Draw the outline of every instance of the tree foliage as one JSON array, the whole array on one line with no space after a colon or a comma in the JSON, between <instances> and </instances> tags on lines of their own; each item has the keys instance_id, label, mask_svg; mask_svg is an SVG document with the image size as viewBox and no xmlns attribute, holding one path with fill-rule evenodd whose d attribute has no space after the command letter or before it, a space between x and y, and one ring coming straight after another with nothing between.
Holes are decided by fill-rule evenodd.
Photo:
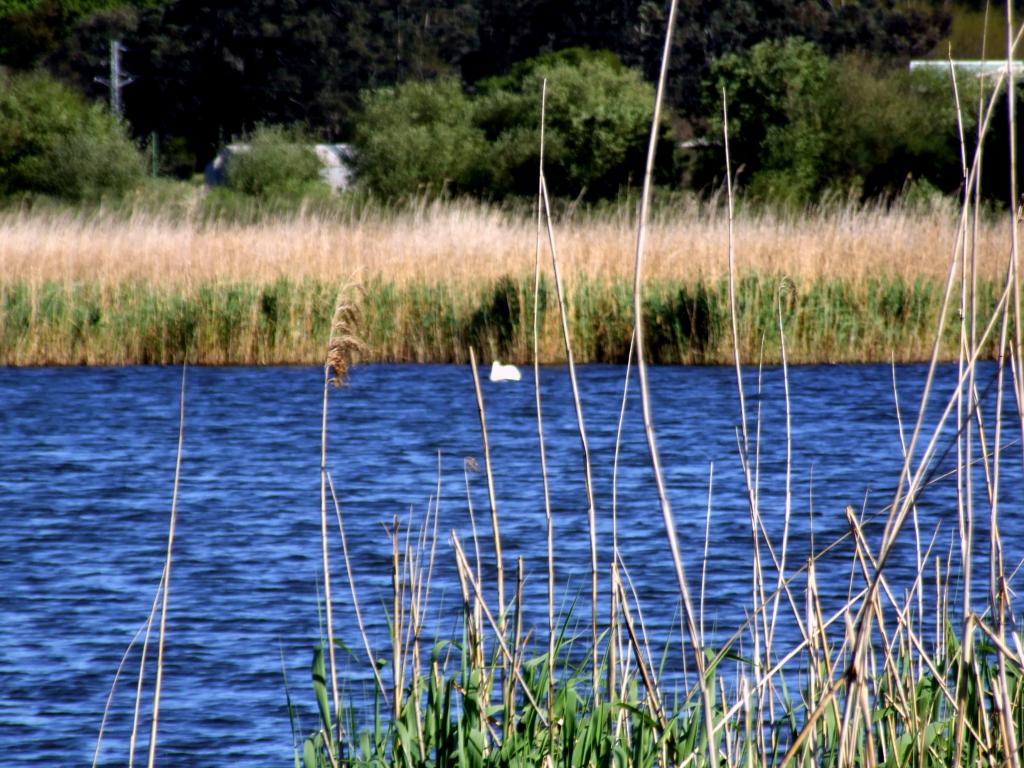
<instances>
[{"instance_id":1,"label":"tree foliage","mask_svg":"<svg viewBox=\"0 0 1024 768\"><path fill-rule=\"evenodd\" d=\"M259 125L305 125L310 133L331 141L356 139L364 149L363 177L388 194L428 186L495 196L530 192L535 183L539 81L551 76L547 173L552 190L567 195L608 196L638 180L642 139L635 127L650 109L650 89L660 62L668 4L662 0L212 0L0 0L0 66L27 71L41 66L96 101L106 100L110 40L124 43L123 68L136 79L124 92L125 118L138 138L158 134L164 168L187 176L208 162L229 137L245 134ZM841 98L857 100L873 89L883 101L903 87L892 73L935 48L950 28L948 6L940 1L854 0L829 4L818 0L680 0L666 101L697 136L715 128L707 90L732 66L735 103L751 98L742 120L759 155L743 159L750 179L757 167L766 188L795 189L798 197L814 193L826 172L860 178L865 190L892 187L893 180L847 168L848 157L889 150L897 168L935 154L932 150L896 148L879 136L839 154L839 139L824 142L823 119ZM791 45L781 62L762 61L759 85L744 82L740 67L759 45L780 45L786 38L801 38L823 57L855 67L857 85L838 91L822 84L823 71L835 81L834 63L819 66ZM607 51L617 65L583 60L580 49ZM372 123L401 140L388 147L364 129ZM418 120L400 120L409 100L425 110ZM403 168L383 169L376 157L401 157ZM762 130L752 114L767 108ZM464 126L445 119L447 115L469 117ZM893 129L911 143L920 138ZM862 61L883 62L886 72Z\"/></svg>"},{"instance_id":2,"label":"tree foliage","mask_svg":"<svg viewBox=\"0 0 1024 768\"><path fill-rule=\"evenodd\" d=\"M361 180L376 192L392 198L426 190L474 193L489 198L536 194L538 179L540 110L542 83L547 80L547 113L545 143L545 169L552 195L597 199L610 197L640 178L653 107L653 89L612 54L574 49L521 63L507 75L479 83L475 97L466 96L456 81L412 82L367 93L356 136Z\"/></svg>"},{"instance_id":3,"label":"tree foliage","mask_svg":"<svg viewBox=\"0 0 1024 768\"><path fill-rule=\"evenodd\" d=\"M98 197L104 194L121 194L131 189L142 177L142 162L137 150L126 134L123 125L97 106L88 105L78 94L41 73L0 76L0 194L5 195L21 192L33 192L78 200Z\"/></svg>"},{"instance_id":4,"label":"tree foliage","mask_svg":"<svg viewBox=\"0 0 1024 768\"><path fill-rule=\"evenodd\" d=\"M117 9L132 9L157 0L0 0L0 63L19 68L31 68L50 56L74 36L77 25L89 20L92 16Z\"/></svg>"},{"instance_id":5,"label":"tree foliage","mask_svg":"<svg viewBox=\"0 0 1024 768\"><path fill-rule=\"evenodd\" d=\"M311 139L301 130L290 130L277 126L260 126L248 138L246 151L239 152L232 157L227 166L227 188L243 194L264 198L276 196L300 196L318 182L321 163L311 149Z\"/></svg>"},{"instance_id":6,"label":"tree foliage","mask_svg":"<svg viewBox=\"0 0 1024 768\"><path fill-rule=\"evenodd\" d=\"M508 75L481 83L476 118L490 145L490 188L527 196L536 193L539 156L540 97L543 83L547 81L547 99L545 145L545 175L552 195L593 199L614 197L621 189L640 183L653 110L654 92L638 71L624 66L613 53L572 49L531 59L514 67Z\"/></svg>"},{"instance_id":7,"label":"tree foliage","mask_svg":"<svg viewBox=\"0 0 1024 768\"><path fill-rule=\"evenodd\" d=\"M125 43L124 67L138 79L125 93L126 117L140 136L155 130L165 137L183 137L199 167L225 138L252 129L257 123L303 123L330 140L349 136L362 91L409 81L452 76L468 86L483 78L504 74L517 62L572 47L609 50L652 81L660 59L666 4L655 0L292 0L222 0L0 0L0 63L24 69L43 64L96 99L108 94L93 78L106 75L109 38L117 36ZM707 78L713 61L731 52L744 52L762 40L801 35L831 55L855 49L898 59L932 49L949 22L942 8L874 0L827 4L814 0L725 0L715 3L681 0L668 97L671 104L691 119L701 111L700 84Z\"/></svg>"},{"instance_id":8,"label":"tree foliage","mask_svg":"<svg viewBox=\"0 0 1024 768\"><path fill-rule=\"evenodd\" d=\"M923 180L947 192L956 190L962 178L957 120L947 75L924 72L885 72L868 60L850 55L832 60L809 41L793 38L782 41L764 41L744 54L730 54L717 61L705 89L705 108L713 134L722 135L721 100L724 91L729 110L730 145L734 170L754 197L803 203L831 193L873 196L897 193L912 180ZM976 119L977 84L967 80L960 84L966 140L970 144ZM720 169L720 157L711 157L708 166Z\"/></svg>"},{"instance_id":9,"label":"tree foliage","mask_svg":"<svg viewBox=\"0 0 1024 768\"><path fill-rule=\"evenodd\" d=\"M781 42L761 42L745 54L728 54L717 61L710 72L714 88L706 88L707 110L712 116L711 125L714 135L722 135L721 100L724 96L729 112L730 145L733 168L741 169L755 194L783 197L802 201L818 190L822 157L826 150L829 130L838 113L829 59L812 43L796 38L789 38Z\"/></svg>"},{"instance_id":10,"label":"tree foliage","mask_svg":"<svg viewBox=\"0 0 1024 768\"><path fill-rule=\"evenodd\" d=\"M124 66L137 80L125 93L126 115L138 132L185 137L196 168L208 160L226 138L251 130L258 124L305 124L328 140L348 136L361 91L403 81L458 74L458 61L463 52L476 44L473 8L462 0L387 2L380 0L291 0L283 4L269 0L175 0L124 14L99 14L83 20L48 63L95 98L106 97L106 90L93 79L106 74L108 41L115 32L125 41Z\"/></svg>"},{"instance_id":11,"label":"tree foliage","mask_svg":"<svg viewBox=\"0 0 1024 768\"><path fill-rule=\"evenodd\" d=\"M423 192L466 191L477 186L474 178L485 150L483 133L473 122L473 104L455 80L446 79L430 82L408 82L401 85L377 89L366 94L364 108L358 121L355 137L358 149L357 171L363 183L384 197L396 197Z\"/></svg>"}]
</instances>

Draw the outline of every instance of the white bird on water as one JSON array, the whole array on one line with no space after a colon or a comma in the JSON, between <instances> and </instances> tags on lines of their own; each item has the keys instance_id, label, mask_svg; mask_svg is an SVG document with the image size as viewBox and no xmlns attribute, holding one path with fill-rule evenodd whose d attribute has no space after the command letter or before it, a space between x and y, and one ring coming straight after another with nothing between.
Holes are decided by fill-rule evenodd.
<instances>
[{"instance_id":1,"label":"white bird on water","mask_svg":"<svg viewBox=\"0 0 1024 768\"><path fill-rule=\"evenodd\" d=\"M492 365L489 378L491 382L508 381L520 381L522 377L521 373L515 365L507 364L501 364L499 361L495 360Z\"/></svg>"}]
</instances>

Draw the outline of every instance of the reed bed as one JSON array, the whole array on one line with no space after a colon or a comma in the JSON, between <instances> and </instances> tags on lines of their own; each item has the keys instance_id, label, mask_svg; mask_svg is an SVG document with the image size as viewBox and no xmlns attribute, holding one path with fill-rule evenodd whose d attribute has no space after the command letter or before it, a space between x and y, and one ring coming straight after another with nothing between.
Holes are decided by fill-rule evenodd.
<instances>
[{"instance_id":1,"label":"reed bed","mask_svg":"<svg viewBox=\"0 0 1024 768\"><path fill-rule=\"evenodd\" d=\"M268 284L220 283L179 291L144 283L13 282L0 285L0 365L102 365L191 363L217 365L308 364L320 360L329 338L332 314L342 284L281 279ZM942 298L942 282L924 279L868 278L856 283L824 278L808 283L752 273L738 281L741 352L744 361L779 362L780 356L775 314L779 289L788 292L783 308L788 328L788 353L793 363L927 360ZM533 279L507 277L469 289L438 281L399 285L380 278L365 281L350 297L359 314L358 332L364 343L357 361L466 363L471 345L486 359L526 363L532 359ZM648 281L643 310L648 327L650 361L658 363L725 364L732 358L727 281ZM625 279L610 281L585 278L566 285L566 300L574 330L573 349L577 362L625 363L632 330L631 287ZM537 296L540 315L539 359L543 365L566 360L552 281L545 280ZM942 337L941 358L955 359L958 343L957 324L949 320ZM990 310L998 299L999 283L990 279L979 283L979 305Z\"/></svg>"},{"instance_id":2,"label":"reed bed","mask_svg":"<svg viewBox=\"0 0 1024 768\"><path fill-rule=\"evenodd\" d=\"M360 361L466 362L469 344L487 357L523 363L532 359L533 258L529 246L533 224L521 216L471 203L429 203L388 217L382 210L343 220L311 214L247 225L96 213L85 215L7 213L0 217L0 365L173 363L226 364L316 363L328 340L331 316L340 287L354 283L365 345ZM785 309L791 327L790 352L793 362L850 362L927 359L956 215L948 204L925 211L897 207L846 205L794 213L748 212L735 218L735 237L745 243L738 261L743 360L779 360L774 328L774 298L781 283L792 287ZM649 225L645 302L652 361L664 363L725 363L731 361L724 254L729 218L716 206L692 204L662 211ZM627 257L635 236L624 212L567 216L553 225L579 362L624 362L632 326L632 277ZM982 304L992 305L1005 251L1005 223L983 220L976 235L977 272ZM547 365L566 359L549 278L540 286L540 361ZM940 352L945 360L956 356L956 338L951 329Z\"/></svg>"},{"instance_id":3,"label":"reed bed","mask_svg":"<svg viewBox=\"0 0 1024 768\"><path fill-rule=\"evenodd\" d=\"M465 290L509 276L532 276L534 224L529 217L478 203L432 202L391 214L377 209L343 218L304 213L248 225L204 221L187 216L163 218L154 214L11 212L0 213L0 273L5 281L95 283L104 287L141 283L169 291L233 282L262 286L282 279L326 282L380 279L400 285L438 281ZM895 205L838 203L799 211L750 210L735 217L735 238L745 244L736 267L745 274L786 275L795 280L839 279L853 283L869 277L899 278L906 281L944 278L957 207L949 202L924 210ZM720 205L684 201L662 208L649 225L646 275L650 280L714 281L725 275L729 217ZM624 207L612 212L565 214L555 223L562 272L569 283L583 277L607 282L632 278L631 254L635 244L634 210ZM1006 252L1006 221L992 218L980 222L977 251L980 276L999 277Z\"/></svg>"}]
</instances>

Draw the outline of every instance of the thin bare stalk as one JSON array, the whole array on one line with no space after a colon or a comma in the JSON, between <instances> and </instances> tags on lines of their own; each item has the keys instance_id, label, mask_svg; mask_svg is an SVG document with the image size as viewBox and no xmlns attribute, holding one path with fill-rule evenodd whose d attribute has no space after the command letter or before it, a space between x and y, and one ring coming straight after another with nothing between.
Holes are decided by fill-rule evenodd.
<instances>
[{"instance_id":1,"label":"thin bare stalk","mask_svg":"<svg viewBox=\"0 0 1024 768\"><path fill-rule=\"evenodd\" d=\"M337 720L338 738L340 743L341 716L339 690L338 690L333 623L333 606L331 597L327 525L327 472L326 468L328 397L331 381L337 374L332 372L332 365L329 361L324 367L321 436L320 481L321 531L321 546L328 652L335 718Z\"/></svg>"},{"instance_id":2,"label":"thin bare stalk","mask_svg":"<svg viewBox=\"0 0 1024 768\"><path fill-rule=\"evenodd\" d=\"M146 621L146 629L141 652L137 678L132 727L129 742L128 767L133 768L142 704L142 697L145 675L145 665L148 654L152 627L156 614L157 608L160 603L166 571L162 570L160 580L152 602L150 611Z\"/></svg>"},{"instance_id":3,"label":"thin bare stalk","mask_svg":"<svg viewBox=\"0 0 1024 768\"><path fill-rule=\"evenodd\" d=\"M627 587L637 614L636 618L639 625L639 635L643 650L645 661L650 671L655 667L653 654L650 647L649 638L641 604L635 585L625 564L620 560L617 572L625 576L625 581L620 577L619 582L623 589ZM684 677L688 675L685 656L684 652L682 664L682 669ZM658 681L652 670L651 678L655 690L658 690Z\"/></svg>"},{"instance_id":4,"label":"thin bare stalk","mask_svg":"<svg viewBox=\"0 0 1024 768\"><path fill-rule=\"evenodd\" d=\"M402 601L400 597L401 581L398 550L399 546L398 518L394 515L389 533L392 547L391 561L392 611L390 632L391 636L392 658L393 717L397 721L401 715L403 683L402 678L403 665L402 656L401 629Z\"/></svg>"},{"instance_id":5,"label":"thin bare stalk","mask_svg":"<svg viewBox=\"0 0 1024 768\"><path fill-rule=\"evenodd\" d=\"M470 358L482 436L482 441L485 463L485 474L487 482L493 538L495 550L498 605L502 626L504 626L505 603L503 557L492 465L490 456L488 434L486 424L486 415L474 349L470 348Z\"/></svg>"},{"instance_id":6,"label":"thin bare stalk","mask_svg":"<svg viewBox=\"0 0 1024 768\"><path fill-rule=\"evenodd\" d=\"M700 635L702 646L705 641L704 608L707 567L709 548L714 476L714 464L712 460L709 467L709 473L705 531L700 587L699 607Z\"/></svg>"},{"instance_id":7,"label":"thin bare stalk","mask_svg":"<svg viewBox=\"0 0 1024 768\"><path fill-rule=\"evenodd\" d=\"M1016 142L1016 98L1014 62L1014 25L1012 3L1007 3L1006 8L1007 36L1007 93L1009 144L1009 207L1011 214L1010 226L1013 287L1014 353L1017 360L1022 360L1022 341L1021 292L1019 275L1018 232L1019 214L1022 205L1018 195L1016 168L1017 147ZM1014 379L1018 405L1024 403L1024 366L1020 366ZM1018 407L1018 419L1021 437L1024 442L1024 412Z\"/></svg>"},{"instance_id":8,"label":"thin bare stalk","mask_svg":"<svg viewBox=\"0 0 1024 768\"><path fill-rule=\"evenodd\" d=\"M542 226L543 216L543 174L547 78L542 83L540 131L540 141L536 224L532 334L536 416L546 524L548 645L547 676L548 712L553 711L555 697L554 688L555 641L555 580L553 519L551 505L546 450L543 423L539 360L539 301L541 273ZM548 742L553 750L553 738Z\"/></svg>"},{"instance_id":9,"label":"thin bare stalk","mask_svg":"<svg viewBox=\"0 0 1024 768\"><path fill-rule=\"evenodd\" d=\"M777 298L777 310L780 340L780 349L785 397L786 445L785 492L783 532L781 546L780 560L770 625L766 635L765 658L765 666L769 667L771 663L773 643L775 635L779 603L783 590L792 506L792 430L789 373L786 355L785 328L782 307L782 302L785 297L784 290L792 289L784 279L779 288L779 294ZM774 698L771 694L771 680L769 677L768 694L769 716L775 722ZM760 734L764 734L764 729L759 729ZM766 752L762 743L762 753ZM759 716L763 715L759 707Z\"/></svg>"},{"instance_id":10,"label":"thin bare stalk","mask_svg":"<svg viewBox=\"0 0 1024 768\"><path fill-rule=\"evenodd\" d=\"M609 696L614 697L618 687L616 677L618 673L617 663L620 656L619 650L621 634L618 624L618 596L615 584L618 577L619 546L618 541L618 475L622 436L625 420L635 342L635 331L631 336L626 365L626 370L615 440L612 469L612 556L611 573L609 643ZM624 680L627 670L622 669ZM623 657L624 664L627 659Z\"/></svg>"},{"instance_id":11,"label":"thin bare stalk","mask_svg":"<svg viewBox=\"0 0 1024 768\"><path fill-rule=\"evenodd\" d=\"M520 666L524 652L522 615L523 611L523 584L524 578L523 559L520 555L517 559L516 568L516 585L513 610L514 614L512 673L514 679L519 674ZM516 685L509 685L507 693L508 698L503 703L505 713L503 725L505 739L511 738L515 727L516 698Z\"/></svg>"},{"instance_id":12,"label":"thin bare stalk","mask_svg":"<svg viewBox=\"0 0 1024 768\"><path fill-rule=\"evenodd\" d=\"M101 750L104 733L109 713L118 682L127 660L139 637L150 624L150 620L142 623L136 631L124 652L115 673L111 687L106 700L97 738L97 742L92 763L93 768L97 765Z\"/></svg>"},{"instance_id":13,"label":"thin bare stalk","mask_svg":"<svg viewBox=\"0 0 1024 768\"><path fill-rule=\"evenodd\" d=\"M635 347L635 331L631 335L629 349L627 354L626 369L615 439L612 470L612 540L613 560L618 558L618 499L618 474L622 435L624 427Z\"/></svg>"},{"instance_id":14,"label":"thin bare stalk","mask_svg":"<svg viewBox=\"0 0 1024 768\"><path fill-rule=\"evenodd\" d=\"M591 561L591 597L592 689L593 700L596 706L600 700L598 617L598 571L596 514L590 454L572 347L565 296L561 276L546 182L542 169L540 183L543 201L554 279L558 301L564 343L584 466L585 484L588 508L588 526Z\"/></svg>"},{"instance_id":15,"label":"thin bare stalk","mask_svg":"<svg viewBox=\"0 0 1024 768\"><path fill-rule=\"evenodd\" d=\"M649 672L635 627L625 591L620 580L618 584L620 601L624 620L631 647L633 649L635 661L647 694L647 699L663 732L667 726L656 685L652 676ZM711 733L707 739L711 740Z\"/></svg>"},{"instance_id":16,"label":"thin bare stalk","mask_svg":"<svg viewBox=\"0 0 1024 768\"><path fill-rule=\"evenodd\" d=\"M1012 275L1013 285L1013 359L1022 362L1021 296L1018 251L1018 221L1021 203L1018 199L1016 169L1016 116L1015 107L1016 97L1013 52L1013 2L1006 2L1007 41L1007 92L1009 141L1010 225ZM1006 665L1006 654L998 654L998 671L1003 700L1001 710L1006 736L1005 746L1010 763L1015 768L1020 768L1020 757L1018 753L1015 726L1009 692L1009 683ZM1005 637L1006 621L1007 590L1000 546L999 556L1000 580L997 620L1000 637ZM1024 363L1017 365L1013 379L1018 411L1018 424L1022 441L1024 441L1024 412L1020 409L1024 401ZM993 515L992 527L998 523ZM1002 415L997 412L997 420Z\"/></svg>"},{"instance_id":17,"label":"thin bare stalk","mask_svg":"<svg viewBox=\"0 0 1024 768\"><path fill-rule=\"evenodd\" d=\"M429 527L430 517L428 509L428 516L422 529L419 542L421 546L413 552L407 548L406 560L409 583L409 604L411 644L412 649L410 677L411 683L411 693L417 736L416 740L420 763L426 763L426 744L424 736L423 715L421 703L421 646L420 639L422 624L422 610L425 606L421 603L423 592L421 562L423 552L422 545L424 536ZM406 658L410 658L407 651Z\"/></svg>"},{"instance_id":18,"label":"thin bare stalk","mask_svg":"<svg viewBox=\"0 0 1024 768\"><path fill-rule=\"evenodd\" d=\"M463 463L463 471L467 505L471 529L471 533L474 545L474 552L477 580L481 579L482 568L481 564L482 560L480 552L479 539L475 520L475 516L470 487L469 482L469 472L479 470L478 464L473 457L467 457Z\"/></svg>"},{"instance_id":19,"label":"thin bare stalk","mask_svg":"<svg viewBox=\"0 0 1024 768\"><path fill-rule=\"evenodd\" d=\"M499 626L483 599L481 587L479 583L474 577L454 529L451 533L451 538L456 554L456 561L462 577L472 588L483 611L495 634L497 642L505 663L511 667L513 675L523 689L524 695L537 714L538 719L544 728L548 728L550 724L542 709L533 696L527 683L523 678L521 672L514 664L514 657L512 652L508 647L504 634L499 631Z\"/></svg>"},{"instance_id":20,"label":"thin bare stalk","mask_svg":"<svg viewBox=\"0 0 1024 768\"><path fill-rule=\"evenodd\" d=\"M924 598L923 591L920 587L924 568L921 545L920 528L916 503L912 508L912 513L915 542L916 572L919 576L915 582L917 598L918 616L920 627L919 631L923 632L924 610ZM907 459L907 448L898 391L895 363L893 362L891 368L894 404L902 456L904 463ZM960 369L960 378L963 379L963 365Z\"/></svg>"},{"instance_id":21,"label":"thin bare stalk","mask_svg":"<svg viewBox=\"0 0 1024 768\"><path fill-rule=\"evenodd\" d=\"M679 549L671 506L667 496L653 422L645 358L643 323L643 263L653 182L653 174L673 33L677 15L677 0L671 0L656 94L638 219L633 294L634 328L638 371L644 427L656 483L665 530L669 543L677 581L683 603L685 621L697 668L697 683L702 695L704 724L709 765L717 764L714 734L714 710L712 694L708 687L705 662L696 620Z\"/></svg>"},{"instance_id":22,"label":"thin bare stalk","mask_svg":"<svg viewBox=\"0 0 1024 768\"><path fill-rule=\"evenodd\" d=\"M971 443L972 421L969 415L971 404L968 399L966 417L963 401L964 387L957 390L957 489L961 566L964 590L963 601L965 616L971 603L970 596L971 581L970 574L971 541L973 537L971 518L971 498L973 491L971 463L972 449ZM961 290L959 314L960 341L958 359L959 373L962 380L966 358L973 348L975 287L974 260L968 256L974 252L977 232L977 214L975 210L973 231L970 238L964 237L961 253ZM958 85L950 45L947 54L956 113L961 164L962 204L969 211L972 198L966 152L966 143ZM914 520L918 560L918 573L920 574L920 542L916 508ZM918 589L918 621L923 623L923 589ZM973 383L969 382L966 389L968 397L973 390ZM962 660L971 652L964 646ZM962 642L970 642L963 635Z\"/></svg>"},{"instance_id":23,"label":"thin bare stalk","mask_svg":"<svg viewBox=\"0 0 1024 768\"><path fill-rule=\"evenodd\" d=\"M344 528L343 518L331 475L327 473L327 478L332 499L334 504L341 542L347 577L353 602L354 612L362 641L379 690L384 699L385 707L390 706L389 698L367 635L357 594L356 587L347 545L347 539Z\"/></svg>"},{"instance_id":24,"label":"thin bare stalk","mask_svg":"<svg viewBox=\"0 0 1024 768\"><path fill-rule=\"evenodd\" d=\"M758 481L760 446L760 397L758 402L757 437L757 454L755 458L755 473L752 479L749 464L750 447L740 353L735 282L734 224L734 204L728 128L728 106L726 92L723 86L722 94L723 135L728 215L727 266L731 329L733 342L733 355L741 422L738 437L740 455L746 487L751 521L752 545L752 584L751 589L753 614L762 616L764 640L768 642L768 613L759 611L759 604L764 605L763 575L759 542L759 532L764 528L760 518L758 496ZM761 640L762 631L757 622L750 624L754 663L755 685L759 691L763 690L760 675L762 671ZM760 369L759 365L758 385L760 390ZM763 719L763 712L759 711L758 717ZM770 665L766 655L765 666Z\"/></svg>"},{"instance_id":25,"label":"thin bare stalk","mask_svg":"<svg viewBox=\"0 0 1024 768\"><path fill-rule=\"evenodd\" d=\"M745 398L742 375L738 326L738 313L735 281L734 224L735 219L729 139L728 103L724 87L722 93L723 136L726 177L727 205L727 272L730 314L730 322L733 344L733 359L737 385L737 392L740 410L740 426L742 437L742 452L744 457L749 456L749 441ZM750 472L746 472L746 480L752 509L756 510L757 506L755 490L751 486Z\"/></svg>"},{"instance_id":26,"label":"thin bare stalk","mask_svg":"<svg viewBox=\"0 0 1024 768\"><path fill-rule=\"evenodd\" d=\"M429 602L429 598L436 553L436 548L438 537L439 519L442 495L442 456L440 451L438 452L437 478L434 502L433 529L431 535L431 546L428 565L428 569L423 600L424 606Z\"/></svg>"},{"instance_id":27,"label":"thin bare stalk","mask_svg":"<svg viewBox=\"0 0 1024 768\"><path fill-rule=\"evenodd\" d=\"M184 433L186 366L183 366L179 408L179 430L174 482L166 552L163 575L163 583L156 669L152 709L148 762L148 767L153 768L156 757L159 711L163 674L163 660L166 631L166 625L173 545L177 515L177 504L180 481Z\"/></svg>"},{"instance_id":28,"label":"thin bare stalk","mask_svg":"<svg viewBox=\"0 0 1024 768\"><path fill-rule=\"evenodd\" d=\"M485 471L487 482L496 565L496 576L500 633L504 641L507 623L505 600L503 558L491 459L490 455L484 403L474 349L470 348L469 352L473 379L477 402L485 464ZM509 684L508 675L508 665L503 658L501 669L503 690Z\"/></svg>"}]
</instances>

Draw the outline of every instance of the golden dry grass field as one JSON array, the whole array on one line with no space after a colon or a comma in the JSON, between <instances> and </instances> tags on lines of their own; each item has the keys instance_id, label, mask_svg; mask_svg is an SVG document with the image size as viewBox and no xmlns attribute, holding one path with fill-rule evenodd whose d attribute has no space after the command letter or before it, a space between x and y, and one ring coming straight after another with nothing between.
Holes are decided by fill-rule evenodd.
<instances>
[{"instance_id":1,"label":"golden dry grass field","mask_svg":"<svg viewBox=\"0 0 1024 768\"><path fill-rule=\"evenodd\" d=\"M5 281L97 281L106 285L140 280L171 289L230 280L263 284L281 279L330 281L381 277L401 284L424 280L468 287L503 276L533 274L535 223L529 220L475 204L437 203L395 216L369 215L342 220L303 214L257 224L205 223L142 214L133 216L10 213L0 216L0 269ZM739 214L735 223L737 266L741 272L788 275L795 280L839 279L857 281L869 276L905 279L945 278L956 229L956 212L951 205L924 212L878 206L841 206L810 212ZM646 272L652 280L718 279L725 271L728 220L723 212L694 207L659 216L650 232ZM571 217L555 225L562 270L568 276L607 280L631 277L636 224L629 215ZM983 223L978 236L979 274L994 277L1003 271L1007 238L1005 218Z\"/></svg>"}]
</instances>

